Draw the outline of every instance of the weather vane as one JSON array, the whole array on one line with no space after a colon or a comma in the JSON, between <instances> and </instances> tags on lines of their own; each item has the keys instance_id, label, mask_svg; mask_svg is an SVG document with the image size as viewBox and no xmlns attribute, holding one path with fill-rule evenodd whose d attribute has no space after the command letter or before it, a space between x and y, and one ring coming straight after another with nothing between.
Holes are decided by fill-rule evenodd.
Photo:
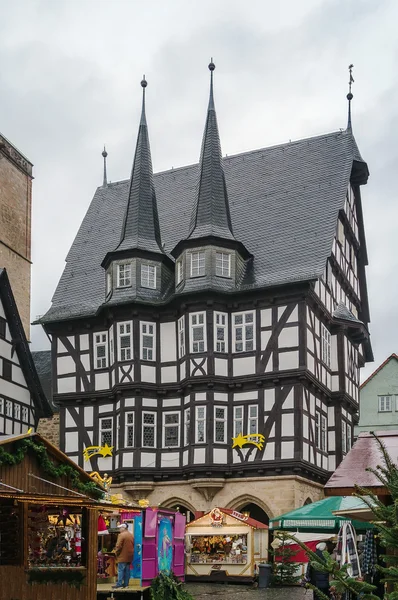
<instances>
[{"instance_id":1,"label":"weather vane","mask_svg":"<svg viewBox=\"0 0 398 600\"><path fill-rule=\"evenodd\" d=\"M351 90L352 83L354 83L355 82L352 74L352 70L354 66L353 64L350 64L348 68L349 70L349 76L350 74L349 83L349 94L352 95Z\"/></svg>"}]
</instances>

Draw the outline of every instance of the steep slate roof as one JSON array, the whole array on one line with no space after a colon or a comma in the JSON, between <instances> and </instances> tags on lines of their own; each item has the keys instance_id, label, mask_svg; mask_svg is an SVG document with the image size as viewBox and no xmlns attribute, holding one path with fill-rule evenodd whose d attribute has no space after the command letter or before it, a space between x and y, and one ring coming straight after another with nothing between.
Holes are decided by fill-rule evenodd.
<instances>
[{"instance_id":1,"label":"steep slate roof","mask_svg":"<svg viewBox=\"0 0 398 600\"><path fill-rule=\"evenodd\" d=\"M34 351L31 353L36 370L38 375L45 395L49 403L52 407L55 412L57 412L58 408L53 402L52 375L52 369L51 350L46 351Z\"/></svg>"},{"instance_id":2,"label":"steep slate roof","mask_svg":"<svg viewBox=\"0 0 398 600\"><path fill-rule=\"evenodd\" d=\"M355 317L354 315L347 307L343 302L340 302L333 313L333 317L335 318L344 320L359 324L364 324L360 320Z\"/></svg>"},{"instance_id":3,"label":"steep slate roof","mask_svg":"<svg viewBox=\"0 0 398 600\"><path fill-rule=\"evenodd\" d=\"M210 93L208 108L199 164L199 177L198 188L192 213L189 235L189 239L195 239L212 236L232 240L234 239L232 228L226 183L222 162L221 148L213 92L213 78L214 64L210 63L209 68L211 72Z\"/></svg>"},{"instance_id":4,"label":"steep slate roof","mask_svg":"<svg viewBox=\"0 0 398 600\"><path fill-rule=\"evenodd\" d=\"M367 167L360 156L355 140L349 131L340 131L227 157L223 161L235 237L254 255L251 277L243 279L239 289L248 290L316 279L322 275L327 258L331 252L339 210L344 208L346 193L352 172L365 172L361 182L366 182ZM40 321L47 322L94 315L105 300L105 278L101 263L102 258L118 244L129 191L129 180L98 188L66 259L66 265L54 295L52 307ZM187 234L198 178L198 164L158 173L154 177L162 237L167 253Z\"/></svg>"},{"instance_id":5,"label":"steep slate roof","mask_svg":"<svg viewBox=\"0 0 398 600\"><path fill-rule=\"evenodd\" d=\"M13 344L20 363L21 368L26 381L26 384L32 396L35 409L35 415L37 419L41 417L51 417L53 413L51 406L44 393L34 364L30 350L16 304L6 270L0 267L0 298L3 304L4 309Z\"/></svg>"}]
</instances>

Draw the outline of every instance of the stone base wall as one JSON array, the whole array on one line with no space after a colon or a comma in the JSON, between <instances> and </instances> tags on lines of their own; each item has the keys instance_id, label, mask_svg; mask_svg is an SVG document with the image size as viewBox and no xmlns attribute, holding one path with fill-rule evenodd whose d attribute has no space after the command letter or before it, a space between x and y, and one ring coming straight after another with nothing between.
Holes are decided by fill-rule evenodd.
<instances>
[{"instance_id":1,"label":"stone base wall","mask_svg":"<svg viewBox=\"0 0 398 600\"><path fill-rule=\"evenodd\" d=\"M54 445L59 448L60 442L60 416L58 412L49 418L44 418L40 419L37 429L37 433L38 433L45 438Z\"/></svg>"},{"instance_id":2,"label":"stone base wall","mask_svg":"<svg viewBox=\"0 0 398 600\"><path fill-rule=\"evenodd\" d=\"M146 497L152 505L168 508L181 504L193 512L210 510L215 506L239 510L249 503L254 503L263 509L271 519L279 515L302 506L309 500L314 502L324 498L323 486L301 477L293 476L244 478L227 481L214 479L177 482L158 483L131 482L112 487L112 494L122 493L126 499L136 501Z\"/></svg>"}]
</instances>

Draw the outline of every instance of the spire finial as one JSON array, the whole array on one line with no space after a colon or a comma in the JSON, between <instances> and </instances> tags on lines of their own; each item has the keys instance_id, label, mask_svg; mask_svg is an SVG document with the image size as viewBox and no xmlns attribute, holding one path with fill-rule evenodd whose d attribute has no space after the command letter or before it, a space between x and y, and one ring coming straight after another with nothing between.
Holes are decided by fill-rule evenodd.
<instances>
[{"instance_id":1,"label":"spire finial","mask_svg":"<svg viewBox=\"0 0 398 600\"><path fill-rule=\"evenodd\" d=\"M209 105L209 109L214 109L214 105L213 88L213 73L215 69L215 65L213 62L213 58L211 58L211 62L209 63L208 67L211 73L210 90Z\"/></svg>"},{"instance_id":2,"label":"spire finial","mask_svg":"<svg viewBox=\"0 0 398 600\"><path fill-rule=\"evenodd\" d=\"M103 172L103 186L104 188L107 184L107 168L106 159L108 155L105 145L102 153L104 163Z\"/></svg>"},{"instance_id":3,"label":"spire finial","mask_svg":"<svg viewBox=\"0 0 398 600\"><path fill-rule=\"evenodd\" d=\"M351 102L353 98L353 95L351 91L352 83L354 83L354 79L352 74L352 70L354 66L353 64L350 64L348 68L349 70L349 91L347 95L348 103L348 117L347 130L348 130L352 131L351 112Z\"/></svg>"},{"instance_id":4,"label":"spire finial","mask_svg":"<svg viewBox=\"0 0 398 600\"><path fill-rule=\"evenodd\" d=\"M145 90L148 84L145 78L145 74L144 73L143 78L141 81L141 86L143 90L142 105L142 111L140 124L146 124L145 109Z\"/></svg>"}]
</instances>

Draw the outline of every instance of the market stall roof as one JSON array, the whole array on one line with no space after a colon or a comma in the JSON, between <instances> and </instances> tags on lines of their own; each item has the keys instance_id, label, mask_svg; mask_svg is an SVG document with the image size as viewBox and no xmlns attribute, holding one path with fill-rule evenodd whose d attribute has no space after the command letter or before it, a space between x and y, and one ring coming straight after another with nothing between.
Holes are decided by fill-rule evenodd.
<instances>
[{"instance_id":1,"label":"market stall roof","mask_svg":"<svg viewBox=\"0 0 398 600\"><path fill-rule=\"evenodd\" d=\"M279 516L270 521L270 529L276 530L311 531L335 531L339 529L341 523L350 519L340 516L336 516L333 512L342 509L348 509L352 506L358 506L359 499L355 497L334 496L304 506ZM353 526L359 529L363 529L372 526L368 523L358 522L354 521ZM362 508L367 506L362 502Z\"/></svg>"},{"instance_id":2,"label":"market stall roof","mask_svg":"<svg viewBox=\"0 0 398 600\"><path fill-rule=\"evenodd\" d=\"M355 485L370 489L377 495L389 495L389 492L372 472L365 470L369 467L373 469L382 463L382 456L379 445L372 432L362 432L353 446L344 458L325 486L324 490L326 496L330 496L351 495L355 490ZM397 460L398 452L398 431L391 431L386 431L374 432L383 444L394 462Z\"/></svg>"},{"instance_id":3,"label":"market stall roof","mask_svg":"<svg viewBox=\"0 0 398 600\"><path fill-rule=\"evenodd\" d=\"M237 511L230 509L221 508L217 507L220 512L233 518L240 522L243 522L251 527L255 529L268 529L268 525L256 520L241 513ZM192 525L196 525L198 524L207 517L209 517L211 510L187 524L187 528Z\"/></svg>"}]
</instances>

